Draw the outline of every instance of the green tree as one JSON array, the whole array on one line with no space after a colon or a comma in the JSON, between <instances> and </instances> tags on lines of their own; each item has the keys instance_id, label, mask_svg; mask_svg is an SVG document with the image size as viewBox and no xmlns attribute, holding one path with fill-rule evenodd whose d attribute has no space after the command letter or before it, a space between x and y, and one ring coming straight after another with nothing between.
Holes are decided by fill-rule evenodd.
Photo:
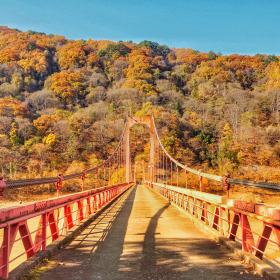
<instances>
[{"instance_id":1,"label":"green tree","mask_svg":"<svg viewBox=\"0 0 280 280\"><path fill-rule=\"evenodd\" d=\"M18 135L17 126L16 122L13 122L11 126L11 128L9 134L10 141L12 145L14 148L20 144L20 139Z\"/></svg>"},{"instance_id":2,"label":"green tree","mask_svg":"<svg viewBox=\"0 0 280 280\"><path fill-rule=\"evenodd\" d=\"M239 162L238 156L238 152L234 149L233 134L232 130L229 124L225 123L223 130L222 135L219 146L218 155L217 157L219 169L221 174L225 174L226 173L231 172L238 166Z\"/></svg>"}]
</instances>

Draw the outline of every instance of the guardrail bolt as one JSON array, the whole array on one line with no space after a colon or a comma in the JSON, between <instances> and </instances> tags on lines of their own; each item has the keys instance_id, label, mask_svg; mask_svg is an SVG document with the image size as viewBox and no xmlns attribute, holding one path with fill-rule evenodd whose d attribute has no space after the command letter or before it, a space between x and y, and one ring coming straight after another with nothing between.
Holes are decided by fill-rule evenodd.
<instances>
[{"instance_id":1,"label":"guardrail bolt","mask_svg":"<svg viewBox=\"0 0 280 280\"><path fill-rule=\"evenodd\" d=\"M5 188L6 188L6 184L3 176L0 176L0 197L3 197L3 193Z\"/></svg>"},{"instance_id":2,"label":"guardrail bolt","mask_svg":"<svg viewBox=\"0 0 280 280\"><path fill-rule=\"evenodd\" d=\"M200 174L199 179L199 189L202 193L203 189L203 178Z\"/></svg>"}]
</instances>

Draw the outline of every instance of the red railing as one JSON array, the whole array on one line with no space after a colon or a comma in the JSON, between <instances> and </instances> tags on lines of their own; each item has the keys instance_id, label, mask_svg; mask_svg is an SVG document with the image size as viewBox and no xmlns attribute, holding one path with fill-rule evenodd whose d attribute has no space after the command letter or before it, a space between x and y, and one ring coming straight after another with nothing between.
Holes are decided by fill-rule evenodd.
<instances>
[{"instance_id":1,"label":"red railing","mask_svg":"<svg viewBox=\"0 0 280 280\"><path fill-rule=\"evenodd\" d=\"M78 225L95 213L133 185L133 183L124 183L116 185L90 190L32 203L23 206L7 208L0 210L0 241L2 238L2 244L0 250L0 277L7 280L9 272L30 257L41 251L45 251L47 246L59 238L66 235L69 230Z\"/></svg>"},{"instance_id":2,"label":"red railing","mask_svg":"<svg viewBox=\"0 0 280 280\"><path fill-rule=\"evenodd\" d=\"M253 255L260 259L265 259L280 269L280 208L234 200L229 199L225 196L221 196L164 184L147 182L147 185L155 190L172 203L186 211L189 215L215 231L219 235L227 237L231 240L239 242L242 247L242 251Z\"/></svg>"}]
</instances>

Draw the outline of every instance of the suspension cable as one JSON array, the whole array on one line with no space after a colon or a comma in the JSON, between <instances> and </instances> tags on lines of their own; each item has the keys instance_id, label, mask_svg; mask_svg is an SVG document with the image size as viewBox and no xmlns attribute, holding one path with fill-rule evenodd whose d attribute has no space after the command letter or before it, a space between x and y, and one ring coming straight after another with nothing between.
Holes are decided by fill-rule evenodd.
<instances>
[{"instance_id":1,"label":"suspension cable","mask_svg":"<svg viewBox=\"0 0 280 280\"><path fill-rule=\"evenodd\" d=\"M191 173L200 177L222 183L224 180L224 176L221 176L213 174L202 172L199 170L194 169L187 166L181 163L172 157L165 148L162 143L159 136L156 125L155 126L155 121L153 116L151 116L152 120L152 124L154 128L155 134L159 145L163 152L176 166L181 168L187 172ZM262 188L276 190L280 190L280 185L272 183L262 182L256 182L244 179L228 178L228 183L238 185L244 185L256 188Z\"/></svg>"},{"instance_id":2,"label":"suspension cable","mask_svg":"<svg viewBox=\"0 0 280 280\"><path fill-rule=\"evenodd\" d=\"M97 172L99 172L99 169L104 169L108 162L109 162L116 156L118 156L119 149L124 139L125 132L127 128L127 120L126 120L120 139L117 146L112 154L105 160L101 163L77 173L72 173L67 175L63 175L63 181L64 181L76 178L81 178L79 177L84 176L88 173ZM29 187L37 185L43 185L48 184L57 183L59 179L58 177L43 177L45 178L25 179L13 180L9 180L5 181L5 188L12 188ZM103 173L103 179L105 182L105 173Z\"/></svg>"}]
</instances>

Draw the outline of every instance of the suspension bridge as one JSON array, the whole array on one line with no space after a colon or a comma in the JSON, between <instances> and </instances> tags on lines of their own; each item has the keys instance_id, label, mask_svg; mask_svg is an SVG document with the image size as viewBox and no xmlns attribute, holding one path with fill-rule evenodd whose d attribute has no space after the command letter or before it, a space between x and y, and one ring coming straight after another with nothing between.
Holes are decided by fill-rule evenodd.
<instances>
[{"instance_id":1,"label":"suspension bridge","mask_svg":"<svg viewBox=\"0 0 280 280\"><path fill-rule=\"evenodd\" d=\"M228 195L230 186L237 185L280 191L280 186L272 183L256 182L206 173L189 167L179 162L170 155L161 142L153 116L127 117L119 143L110 157L97 166L72 174L60 174L56 177L6 181L0 177L0 194L7 189L24 188L55 184L57 192L57 197L14 207L0 209L0 278L5 279L21 274L31 261L46 258L55 245L63 247L46 266L39 278L43 279L207 279L259 279L260 277L238 260L232 252L234 250L248 260L251 265L271 267L271 275L277 277L280 267L280 207L232 199ZM148 126L150 137L149 163L144 168L144 178L140 185L136 183L135 169L132 164L130 139L131 129L136 124ZM64 182L79 179L82 191L65 195L60 194ZM205 180L222 188L223 195L207 193L204 184ZM85 182L89 176L103 180L97 188L85 188ZM188 181L189 173L197 179L198 189L190 188ZM223 244L233 249L228 251Z\"/></svg>"}]
</instances>

